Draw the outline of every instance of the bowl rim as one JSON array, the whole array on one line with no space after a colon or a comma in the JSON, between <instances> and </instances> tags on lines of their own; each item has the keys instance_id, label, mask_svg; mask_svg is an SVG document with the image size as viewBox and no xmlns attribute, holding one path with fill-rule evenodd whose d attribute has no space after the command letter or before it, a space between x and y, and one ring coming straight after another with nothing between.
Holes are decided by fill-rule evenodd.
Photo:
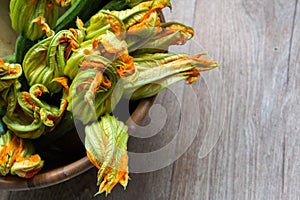
<instances>
[{"instance_id":1,"label":"bowl rim","mask_svg":"<svg viewBox=\"0 0 300 200\"><path fill-rule=\"evenodd\" d=\"M17 191L30 190L43 188L55 185L64 182L81 174L89 170L94 167L86 156L76 161L66 165L47 171L39 173L30 179L26 179L15 176L10 176L0 177L0 190ZM126 124L128 127L128 132L130 136L142 122L149 111L155 100L156 96L155 96L144 99L142 99L139 103L136 108L127 120Z\"/></svg>"}]
</instances>

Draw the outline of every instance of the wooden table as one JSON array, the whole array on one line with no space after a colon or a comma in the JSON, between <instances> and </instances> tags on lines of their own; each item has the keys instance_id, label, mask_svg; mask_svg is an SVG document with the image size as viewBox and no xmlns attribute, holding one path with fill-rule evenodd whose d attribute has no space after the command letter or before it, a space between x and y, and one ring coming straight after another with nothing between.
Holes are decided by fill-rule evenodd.
<instances>
[{"instance_id":1,"label":"wooden table","mask_svg":"<svg viewBox=\"0 0 300 200\"><path fill-rule=\"evenodd\" d=\"M157 97L152 114L163 114L161 120L166 120L161 130L154 137L141 139L131 138L129 144L129 151L146 152L157 150L167 145L178 134L175 152L188 144L192 134L197 133L187 151L175 162L161 169L146 173L133 173L126 192L118 185L108 197L100 195L93 199L143 199L147 200L166 199L221 199L262 199L300 199L300 86L300 3L295 0L265 0L261 1L247 0L213 0L209 1L197 0L173 1L173 12L165 11L167 19L183 22L194 27L196 34L193 41L181 49L192 54L203 51L209 51L210 57L222 63L220 68L203 74L203 78L191 87L182 82L163 92ZM96 192L96 170L93 169L71 180L45 189L17 192L1 191L0 199L18 200L23 199L91 199ZM179 51L174 47L171 51Z\"/></svg>"}]
</instances>

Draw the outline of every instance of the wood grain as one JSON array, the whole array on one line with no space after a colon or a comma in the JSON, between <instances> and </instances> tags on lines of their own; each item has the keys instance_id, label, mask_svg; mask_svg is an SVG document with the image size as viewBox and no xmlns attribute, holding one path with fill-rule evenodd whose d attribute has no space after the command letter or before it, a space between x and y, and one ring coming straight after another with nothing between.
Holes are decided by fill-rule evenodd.
<instances>
[{"instance_id":1,"label":"wood grain","mask_svg":"<svg viewBox=\"0 0 300 200\"><path fill-rule=\"evenodd\" d=\"M284 155L287 147L284 139L287 125L282 116L288 88L291 96L295 97L296 91L287 85L287 76L289 65L290 44L293 27L293 19L295 12L295 1L229 1L198 1L197 8L198 18L206 21L198 21L195 27L199 27L202 37L208 39L203 41L202 45L211 52L212 56L222 63L222 71L227 97L226 119L220 141L208 157L202 160L193 160L199 151L199 145L192 146L185 156L176 163L174 175L178 180L172 182L172 195L170 199L280 199L284 196L284 188L290 188L289 184L285 185L284 166L286 157ZM290 199L296 199L298 194L294 193L289 195ZM294 140L297 135L288 133ZM185 175L176 176L182 171ZM192 166L187 168L187 161ZM294 124L298 119L294 117Z\"/></svg>"},{"instance_id":2,"label":"wood grain","mask_svg":"<svg viewBox=\"0 0 300 200\"><path fill-rule=\"evenodd\" d=\"M300 81L300 26L300 5L297 0L295 14L293 21L292 37L291 37L289 57L288 63L287 79L286 92L283 105L282 106L282 113L279 118L285 122L286 128L283 133L284 133L284 149L283 154L284 158L283 165L284 170L283 175L284 175L283 190L283 197L286 199L295 199L300 197L300 153L299 155L300 149L300 129L299 124L300 108L299 104L300 100L300 87L299 89Z\"/></svg>"},{"instance_id":3,"label":"wood grain","mask_svg":"<svg viewBox=\"0 0 300 200\"><path fill-rule=\"evenodd\" d=\"M136 152L148 152L162 147L170 142L182 128L187 131L181 131L174 149L174 155L181 150L189 141L189 133L196 130L197 134L187 151L173 164L153 172L132 174L127 190L119 186L106 198L102 195L92 198L97 189L95 176L97 172L93 169L73 179L61 184L40 190L17 192L1 191L0 200L38 199L150 199L198 199L246 199L256 200L273 199L295 200L300 198L300 127L299 123L300 109L300 5L297 0L256 0L248 1L234 0L228 1L220 0L202 1L191 0L187 1L173 1L173 13L166 12L166 18L183 22L194 27L196 32L194 40L182 49L192 54L207 50L211 56L223 65L215 72L216 76L210 75L208 71L192 88L182 83L160 94L155 103L166 109L153 109L160 114L167 114L167 122L158 134L150 138L130 138L129 149ZM214 148L208 152L202 149L209 141L216 141ZM198 113L192 112L194 94L199 102L197 106ZM145 120L144 125L151 124L151 115ZM199 123L193 122L194 118L199 119ZM171 51L182 51L175 48ZM216 110L221 112L216 116ZM207 133L213 134L208 138ZM177 91L175 96L173 90Z\"/></svg>"},{"instance_id":4,"label":"wood grain","mask_svg":"<svg viewBox=\"0 0 300 200\"><path fill-rule=\"evenodd\" d=\"M7 0L2 0L0 4L1 4L0 9L0 26L2 31L0 35L0 47L6 46L5 47L7 48L0 48L0 57L5 56L6 56L13 53L14 51L15 41L17 37L17 35L13 30L11 27L10 19L8 10L9 6L9 1Z\"/></svg>"}]
</instances>

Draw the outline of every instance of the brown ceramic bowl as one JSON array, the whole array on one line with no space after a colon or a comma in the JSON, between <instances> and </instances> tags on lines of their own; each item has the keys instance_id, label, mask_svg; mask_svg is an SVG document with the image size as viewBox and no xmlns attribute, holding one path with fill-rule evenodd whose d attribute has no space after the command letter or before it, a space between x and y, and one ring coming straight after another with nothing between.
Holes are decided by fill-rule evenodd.
<instances>
[{"instance_id":1,"label":"brown ceramic bowl","mask_svg":"<svg viewBox=\"0 0 300 200\"><path fill-rule=\"evenodd\" d=\"M20 190L28 190L46 187L68 180L88 170L93 167L86 156L84 146L78 136L76 130L72 130L57 140L54 144L47 147L47 148L38 150L39 153L45 161L45 167L36 175L30 179L24 179L13 176L0 177L0 190L9 190L13 191ZM11 28L11 23L9 17L9 0L2 0L0 8L0 25L2 30L0 34L0 57L2 57L13 53L15 42L17 35ZM129 133L135 130L135 125L141 123L148 112L154 100L154 97L137 102L130 102L130 108L131 112L129 118L129 112L126 116L117 116L125 121L127 116L128 119L126 122L129 128ZM122 115L122 113L118 114Z\"/></svg>"}]
</instances>

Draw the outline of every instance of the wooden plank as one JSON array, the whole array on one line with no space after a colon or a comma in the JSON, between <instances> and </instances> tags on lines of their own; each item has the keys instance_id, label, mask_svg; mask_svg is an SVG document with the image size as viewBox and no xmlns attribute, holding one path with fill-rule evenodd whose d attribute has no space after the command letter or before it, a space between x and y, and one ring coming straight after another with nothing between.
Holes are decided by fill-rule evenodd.
<instances>
[{"instance_id":1,"label":"wooden plank","mask_svg":"<svg viewBox=\"0 0 300 200\"><path fill-rule=\"evenodd\" d=\"M196 199L202 199L206 192L203 187L202 182L201 185L197 184L197 180L203 180L207 179L207 175L204 172L208 170L207 159L199 159L199 152L201 152L201 147L205 138L205 134L197 134L198 133L207 133L210 125L206 120L209 118L212 105L209 98L209 92L206 84L202 78L199 82L194 85L194 91L186 90L182 112L189 112L185 114L185 119L180 121L182 128L186 131L181 131L178 139L177 148L177 153L184 153L185 148L189 148L185 154L176 161L172 181L172 188L170 196L170 199L192 199L192 197ZM193 91L197 93L196 99L200 102L199 106L199 110L200 111L196 112L195 105L192 99L186 97L193 95ZM191 124L190 122L195 120L195 119L199 120L198 123ZM191 108L195 110L195 112L191 112ZM191 145L188 144L192 141ZM196 135L194 137L194 131Z\"/></svg>"},{"instance_id":2,"label":"wooden plank","mask_svg":"<svg viewBox=\"0 0 300 200\"><path fill-rule=\"evenodd\" d=\"M28 191L23 191L11 192L10 194L10 198L8 199L38 199L36 200L43 199L54 199L52 200L59 199L91 199L92 197L95 192L94 190L92 194L89 190L89 186L90 188L94 183L94 186L96 181L95 177L96 171L95 169L88 171L81 176L79 176L73 179L57 185L46 188L36 190Z\"/></svg>"},{"instance_id":3,"label":"wooden plank","mask_svg":"<svg viewBox=\"0 0 300 200\"><path fill-rule=\"evenodd\" d=\"M226 119L220 140L211 153L203 159L198 159L201 141L201 132L187 153L176 163L172 183L171 199L281 199L284 179L283 172L284 133L287 125L281 119L282 112L281 107L286 100L287 78L287 69L292 28L292 23L295 7L295 1L273 1L267 0L262 2L250 1L228 1L214 0L212 1L198 1L194 27L199 31L195 38L200 41L201 47L209 51L211 56L222 63L221 73L224 81L227 101L226 106ZM199 47L195 46L191 52L198 51ZM209 114L205 120L210 121Z\"/></svg>"},{"instance_id":4,"label":"wooden plank","mask_svg":"<svg viewBox=\"0 0 300 200\"><path fill-rule=\"evenodd\" d=\"M1 0L0 13L0 26L2 31L0 35L0 47L4 47L5 46L7 48L1 48L0 51L0 57L6 56L13 53L14 51L16 37L17 35L11 27L11 23L9 15L9 0L3 0L2 2Z\"/></svg>"},{"instance_id":5,"label":"wooden plank","mask_svg":"<svg viewBox=\"0 0 300 200\"><path fill-rule=\"evenodd\" d=\"M179 22L192 27L194 22L195 18L194 18L196 10L195 9L196 0L191 0L181 1L171 0L172 5L172 9L165 9L163 10L165 17L168 21L174 21ZM175 52L173 53L182 52L190 53L190 48L191 42L186 42L188 43L182 46L174 46L169 48L169 52Z\"/></svg>"},{"instance_id":6,"label":"wooden plank","mask_svg":"<svg viewBox=\"0 0 300 200\"><path fill-rule=\"evenodd\" d=\"M0 191L1 192L0 199L1 200L5 200L9 199L10 193L9 191Z\"/></svg>"},{"instance_id":7,"label":"wooden plank","mask_svg":"<svg viewBox=\"0 0 300 200\"><path fill-rule=\"evenodd\" d=\"M282 112L282 118L286 124L285 134L284 157L283 163L284 167L284 190L283 199L296 199L300 197L300 142L300 118L299 120L300 112L300 87L299 89L300 81L300 39L300 5L298 0L296 6L297 6L295 14L293 31L291 43L290 55L287 78L288 82L287 83L286 100L281 108Z\"/></svg>"}]
</instances>

